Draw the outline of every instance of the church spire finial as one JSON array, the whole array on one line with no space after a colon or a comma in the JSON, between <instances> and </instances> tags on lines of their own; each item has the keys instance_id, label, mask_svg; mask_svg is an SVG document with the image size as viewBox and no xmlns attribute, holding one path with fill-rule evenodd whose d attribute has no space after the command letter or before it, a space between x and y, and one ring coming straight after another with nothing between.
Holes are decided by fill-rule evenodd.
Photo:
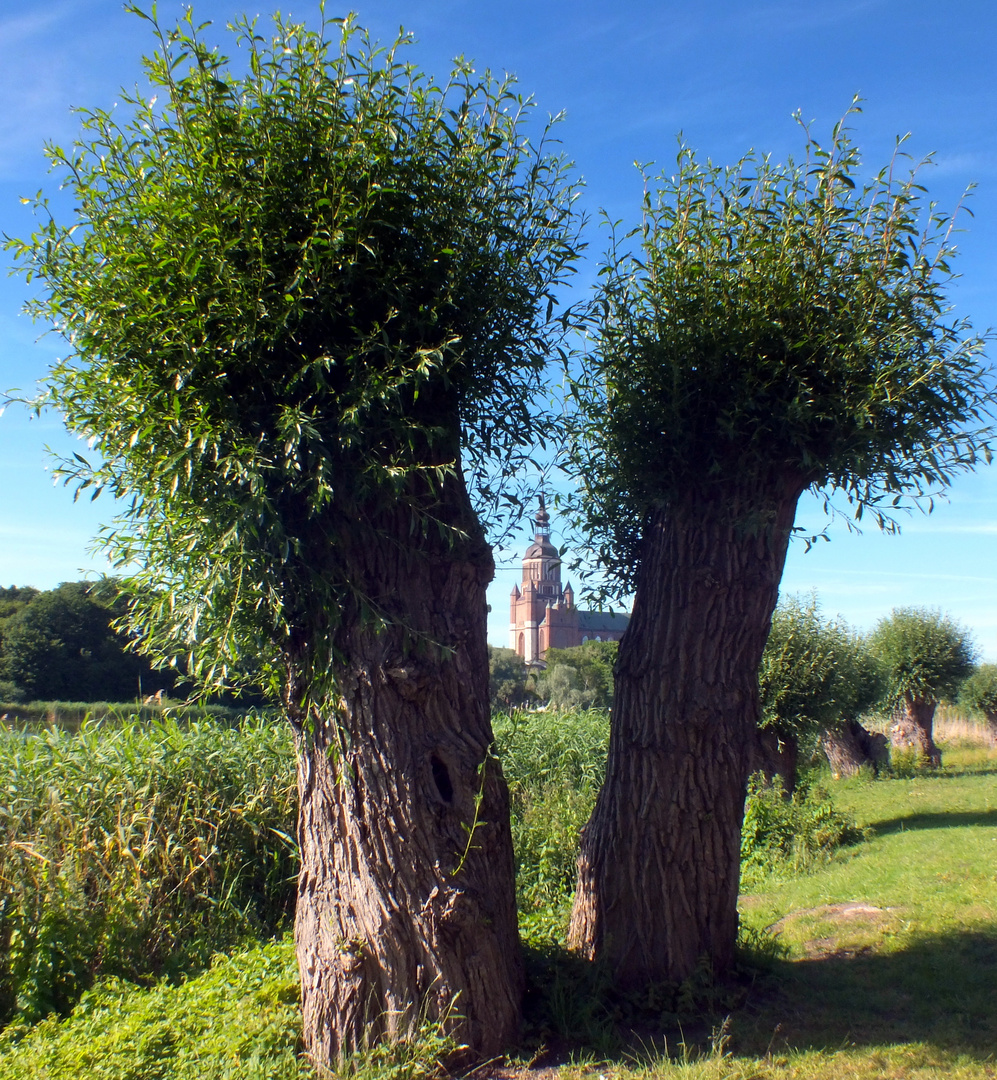
<instances>
[{"instance_id":1,"label":"church spire finial","mask_svg":"<svg viewBox=\"0 0 997 1080\"><path fill-rule=\"evenodd\" d=\"M538 542L542 539L549 539L550 531L549 520L549 515L546 509L544 495L541 490L539 497L540 507L534 519L536 526L536 538Z\"/></svg>"}]
</instances>

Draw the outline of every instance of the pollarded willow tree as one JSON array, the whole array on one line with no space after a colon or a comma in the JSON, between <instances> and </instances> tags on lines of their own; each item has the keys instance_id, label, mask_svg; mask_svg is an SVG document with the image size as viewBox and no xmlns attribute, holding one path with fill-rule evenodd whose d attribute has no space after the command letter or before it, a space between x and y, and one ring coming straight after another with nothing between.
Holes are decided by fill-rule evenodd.
<instances>
[{"instance_id":1,"label":"pollarded willow tree","mask_svg":"<svg viewBox=\"0 0 997 1080\"><path fill-rule=\"evenodd\" d=\"M486 1055L517 1035L522 990L506 787L490 750L485 590L494 565L466 479L528 451L544 425L530 404L556 331L554 291L572 267L578 224L563 159L526 135L530 108L511 86L461 64L439 85L405 60L406 38L379 50L350 21L333 20L316 33L277 18L269 42L244 20L234 27L240 75L188 16L145 62L159 99L127 94L124 110L84 112L81 140L49 155L77 199L76 219L64 225L49 218L30 240L11 245L48 292L33 307L69 340L72 354L53 368L43 403L60 409L70 429L92 440L98 463L67 463L68 481L113 492L126 508L100 541L136 586L131 618L146 651L166 662L179 658L205 689L227 685L248 667L283 704L296 733L299 763L301 868L296 923L307 1049L323 1068L369 1038L402 1038L419 1019L443 1018L457 1039Z\"/></svg>"},{"instance_id":2,"label":"pollarded willow tree","mask_svg":"<svg viewBox=\"0 0 997 1080\"><path fill-rule=\"evenodd\" d=\"M774 612L759 671L760 712L758 754L748 768L780 773L789 792L794 788L800 741L809 740L812 745L822 736L825 752L836 755L839 744L870 743L871 736L858 722L858 716L880 701L885 688L883 673L864 641L841 620L831 620L822 614L815 593L807 597L789 596L780 601ZM885 737L878 738L885 754Z\"/></svg>"},{"instance_id":3,"label":"pollarded willow tree","mask_svg":"<svg viewBox=\"0 0 997 1080\"><path fill-rule=\"evenodd\" d=\"M962 682L973 671L976 649L969 632L940 611L914 607L896 608L875 626L869 638L870 648L882 664L887 680L887 702L894 712L890 738L895 747L912 749L922 761L933 766L941 765L941 753L933 738L933 719L940 700L954 699Z\"/></svg>"},{"instance_id":4,"label":"pollarded willow tree","mask_svg":"<svg viewBox=\"0 0 997 1080\"><path fill-rule=\"evenodd\" d=\"M997 746L997 664L981 664L972 671L961 685L958 695L958 705L983 715L991 742Z\"/></svg>"},{"instance_id":5,"label":"pollarded willow tree","mask_svg":"<svg viewBox=\"0 0 997 1080\"><path fill-rule=\"evenodd\" d=\"M614 243L602 271L593 350L575 387L577 439L570 461L584 491L578 513L617 595L635 594L631 623L619 649L607 779L583 836L570 937L574 949L606 961L622 984L686 979L705 958L719 972L732 961L736 937L739 852L747 757L759 717L758 673L800 496L807 490L841 496L888 528L892 508L925 499L984 455L989 386L982 341L946 313L944 294L953 249L948 222L923 205L917 177L899 178L894 163L863 188L852 178L861 166L845 118L823 148L805 126L806 160L784 166L751 153L730 169L702 163L683 145L676 175L648 178L642 223L624 242Z\"/></svg>"}]
</instances>

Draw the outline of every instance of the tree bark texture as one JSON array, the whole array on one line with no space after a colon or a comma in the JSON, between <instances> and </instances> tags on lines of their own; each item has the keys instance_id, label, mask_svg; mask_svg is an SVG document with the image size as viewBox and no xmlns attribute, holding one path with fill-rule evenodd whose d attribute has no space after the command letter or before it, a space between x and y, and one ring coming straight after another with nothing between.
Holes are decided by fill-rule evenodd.
<instances>
[{"instance_id":1,"label":"tree bark texture","mask_svg":"<svg viewBox=\"0 0 997 1080\"><path fill-rule=\"evenodd\" d=\"M897 750L911 749L915 751L919 759L932 766L941 766L941 753L933 739L933 719L938 704L935 700L906 695L895 711L890 732L891 743Z\"/></svg>"},{"instance_id":2,"label":"tree bark texture","mask_svg":"<svg viewBox=\"0 0 997 1080\"><path fill-rule=\"evenodd\" d=\"M759 714L757 673L774 609L801 484L790 482L754 498L737 491L712 498L702 497L654 513L646 524L632 619L619 648L606 780L581 840L576 895L568 943L584 956L606 962L621 987L686 980L705 959L718 974L732 962L736 941L741 826L747 778Z\"/></svg>"},{"instance_id":3,"label":"tree bark texture","mask_svg":"<svg viewBox=\"0 0 997 1080\"><path fill-rule=\"evenodd\" d=\"M796 785L799 748L797 737L791 733L779 733L771 728L760 728L749 745L747 772L749 776L760 770L770 780L777 775L781 778L784 791L788 794L793 794Z\"/></svg>"},{"instance_id":4,"label":"tree bark texture","mask_svg":"<svg viewBox=\"0 0 997 1080\"><path fill-rule=\"evenodd\" d=\"M835 779L857 776L863 766L871 766L877 775L882 767L889 766L888 742L884 734L870 732L854 719L824 733L821 744Z\"/></svg>"},{"instance_id":5,"label":"tree bark texture","mask_svg":"<svg viewBox=\"0 0 997 1080\"><path fill-rule=\"evenodd\" d=\"M380 633L356 618L347 621L341 652L350 659L339 673L341 700L298 733L300 875L295 930L301 976L305 1047L320 1070L332 1070L344 1055L379 1039L405 1040L422 1021L439 1022L474 1055L491 1056L518 1038L523 981L516 918L508 791L497 760L490 756L485 588L494 570L491 555L475 522L471 541L454 548L437 533L412 534L409 517L398 514L393 542L359 544L351 554L355 578L390 621Z\"/></svg>"}]
</instances>

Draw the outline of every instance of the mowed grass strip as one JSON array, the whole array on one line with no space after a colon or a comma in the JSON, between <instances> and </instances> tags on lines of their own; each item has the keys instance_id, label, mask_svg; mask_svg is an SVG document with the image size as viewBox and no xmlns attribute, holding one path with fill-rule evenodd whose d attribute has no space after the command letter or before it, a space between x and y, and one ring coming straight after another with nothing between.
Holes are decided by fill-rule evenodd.
<instances>
[{"instance_id":1,"label":"mowed grass strip","mask_svg":"<svg viewBox=\"0 0 997 1080\"><path fill-rule=\"evenodd\" d=\"M731 1046L746 1056L783 1054L787 1076L997 1076L997 750L975 746L947 745L941 770L904 779L841 782L833 786L835 801L870 831L870 840L843 853L819 873L790 880L771 880L742 899L742 921L757 931L769 931L786 951L750 996L748 1006L732 1018ZM847 1059L825 1074L818 1060L841 1052Z\"/></svg>"}]
</instances>

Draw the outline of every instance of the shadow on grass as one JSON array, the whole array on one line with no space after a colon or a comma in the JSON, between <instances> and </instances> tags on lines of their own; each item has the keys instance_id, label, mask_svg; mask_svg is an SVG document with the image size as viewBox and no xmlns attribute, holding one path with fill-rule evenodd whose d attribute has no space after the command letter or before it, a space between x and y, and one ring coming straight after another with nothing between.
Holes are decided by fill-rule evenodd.
<instances>
[{"instance_id":1,"label":"shadow on grass","mask_svg":"<svg viewBox=\"0 0 997 1080\"><path fill-rule=\"evenodd\" d=\"M899 832L971 826L997 826L997 809L983 812L960 812L918 813L867 823L877 836L887 835Z\"/></svg>"},{"instance_id":2,"label":"shadow on grass","mask_svg":"<svg viewBox=\"0 0 997 1080\"><path fill-rule=\"evenodd\" d=\"M711 1035L723 1028L729 1033L731 1052L755 1058L788 1050L836 1050L847 1047L882 1048L904 1043L925 1043L940 1050L981 1060L993 1058L997 1037L997 925L992 932L957 932L917 938L904 950L888 953L869 952L795 961L761 958L757 965L742 962L734 978L720 985L653 989L638 996L615 993L605 972L559 949L528 950L527 1042L540 1051L545 1065L591 1057L632 1062L683 1046L695 1056L711 1053Z\"/></svg>"},{"instance_id":3,"label":"shadow on grass","mask_svg":"<svg viewBox=\"0 0 997 1080\"><path fill-rule=\"evenodd\" d=\"M928 780L936 780L940 781L970 778L981 778L997 776L997 766L985 765L971 765L955 766L943 765L941 770L930 769L930 768L919 770L914 777L909 777L905 779Z\"/></svg>"},{"instance_id":4,"label":"shadow on grass","mask_svg":"<svg viewBox=\"0 0 997 1080\"><path fill-rule=\"evenodd\" d=\"M776 1049L836 1049L846 1046L871 1047L910 1042L926 1042L950 1051L988 1059L993 1056L997 1041L997 929L990 932L956 932L918 937L904 950L794 961L773 961L750 993L744 1007L732 1016L733 1049L737 1052L761 1055Z\"/></svg>"}]
</instances>

